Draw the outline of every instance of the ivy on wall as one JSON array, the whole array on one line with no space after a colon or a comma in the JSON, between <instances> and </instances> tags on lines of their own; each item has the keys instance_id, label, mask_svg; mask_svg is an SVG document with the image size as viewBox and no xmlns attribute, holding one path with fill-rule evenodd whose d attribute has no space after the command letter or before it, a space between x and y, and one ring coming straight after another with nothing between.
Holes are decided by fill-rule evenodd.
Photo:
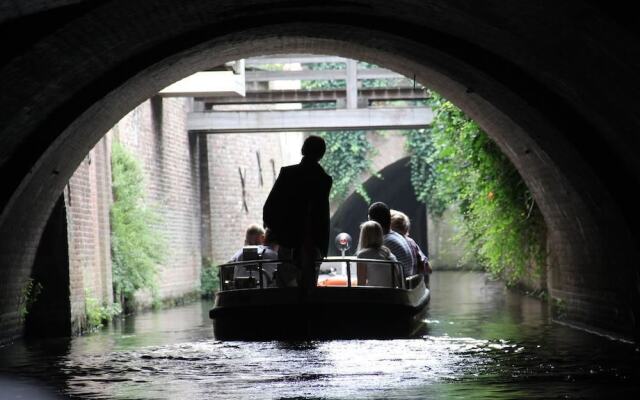
<instances>
[{"instance_id":1,"label":"ivy on wall","mask_svg":"<svg viewBox=\"0 0 640 400\"><path fill-rule=\"evenodd\" d=\"M370 199L364 188L361 178L364 173L376 174L372 169L371 161L375 154L374 149L368 140L368 131L328 131L315 133L325 140L327 148L325 155L320 163L328 174L333 177L333 184L330 194L331 201L340 201L353 191L361 195L369 203ZM303 81L301 85L303 89L309 90L316 89L331 89L346 88L345 80L331 80L327 81L315 80L313 81ZM340 63L315 63L306 65L311 70L344 69L346 64ZM333 108L333 103L306 103L303 108Z\"/></svg>"},{"instance_id":2,"label":"ivy on wall","mask_svg":"<svg viewBox=\"0 0 640 400\"><path fill-rule=\"evenodd\" d=\"M30 311L33 305L37 300L43 288L41 284L35 281L31 278L28 278L21 288L20 293L17 299L18 309L18 317L23 322L27 315Z\"/></svg>"},{"instance_id":3,"label":"ivy on wall","mask_svg":"<svg viewBox=\"0 0 640 400\"><path fill-rule=\"evenodd\" d=\"M328 174L332 176L333 183L330 195L331 200L343 200L353 189L365 199L369 203L370 199L364 188L361 176L364 172L369 172L373 174L371 160L374 154L374 148L368 140L366 131L352 131L348 132L336 131L331 132L319 132L317 135L325 139L327 150L323 158L320 163Z\"/></svg>"},{"instance_id":4,"label":"ivy on wall","mask_svg":"<svg viewBox=\"0 0 640 400\"><path fill-rule=\"evenodd\" d=\"M528 270L540 274L546 258L546 230L543 218L530 192L515 168L494 142L477 125L450 102L433 92L429 103L435 115L431 127L423 130L414 130L407 133L407 148L411 155L411 178L418 199L426 203L433 215L442 214L449 204L458 206L462 219L462 234L469 243L468 254L486 266L493 274L502 276L510 283L516 283Z\"/></svg>"},{"instance_id":5,"label":"ivy on wall","mask_svg":"<svg viewBox=\"0 0 640 400\"><path fill-rule=\"evenodd\" d=\"M468 244L467 255L486 266L493 274L502 276L510 283L515 283L527 272L541 273L546 257L546 229L542 216L529 191L515 168L492 140L471 120L450 102L435 93L426 103L433 108L434 116L432 126L426 129L406 131L407 149L411 156L411 179L418 199L426 204L432 214L441 215L448 207L455 205L460 212L463 236ZM374 150L367 140L366 132L323 132L319 134L327 141L327 153L321 164L334 179L331 199L340 200L354 189L370 201L358 178L371 169L370 163ZM325 89L344 88L344 80L336 81L306 81L301 84L304 89ZM390 83L383 80L361 81L362 87L385 87ZM330 69L343 68L343 64L310 64L309 69ZM327 108L330 104L323 103L310 106L316 108ZM361 68L375 68L374 64L360 63Z\"/></svg>"},{"instance_id":6,"label":"ivy on wall","mask_svg":"<svg viewBox=\"0 0 640 400\"><path fill-rule=\"evenodd\" d=\"M114 201L111 208L111 230L113 286L116 299L120 301L124 308L132 308L135 292L140 289L147 289L151 291L155 303L157 303L157 281L158 265L163 262L165 255L165 244L158 231L154 228L159 222L159 217L145 202L145 196L142 170L137 159L132 156L122 145L114 141L112 148L112 184Z\"/></svg>"},{"instance_id":7,"label":"ivy on wall","mask_svg":"<svg viewBox=\"0 0 640 400\"><path fill-rule=\"evenodd\" d=\"M541 214L530 192L515 168L492 140L471 120L450 102L433 92L426 104L432 107L435 119L428 129L406 131L407 149L410 154L411 178L417 198L428 206L430 213L437 216L453 205L460 211L463 237L468 244L467 255L486 266L493 274L502 276L510 283L515 283L527 272L541 273L546 257L546 228ZM371 171L371 159L375 150L367 140L367 133L361 132L320 132L327 144L327 153L321 163L334 180L331 196L332 200L341 200L353 189L370 201L359 179L364 172ZM333 89L345 87L345 80L329 81L302 81L302 89ZM306 68L320 70L345 68L341 63L308 64ZM386 80L361 80L362 87L386 87L391 83ZM331 103L305 104L306 108L333 108ZM361 68L376 68L373 64L359 63Z\"/></svg>"},{"instance_id":8,"label":"ivy on wall","mask_svg":"<svg viewBox=\"0 0 640 400\"><path fill-rule=\"evenodd\" d=\"M434 195L436 187L436 167L438 160L435 154L435 150L432 137L424 128L417 130L413 130L405 131L406 145L407 151L410 155L411 182L418 200L426 204L429 211L432 215L441 216L447 208L447 204L443 195Z\"/></svg>"}]
</instances>

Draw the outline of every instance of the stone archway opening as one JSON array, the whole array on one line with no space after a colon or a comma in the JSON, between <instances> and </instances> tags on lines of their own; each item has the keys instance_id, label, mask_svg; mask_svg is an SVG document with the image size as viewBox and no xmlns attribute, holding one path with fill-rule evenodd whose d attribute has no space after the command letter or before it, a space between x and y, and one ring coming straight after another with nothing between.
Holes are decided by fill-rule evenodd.
<instances>
[{"instance_id":1,"label":"stone archway opening","mask_svg":"<svg viewBox=\"0 0 640 400\"><path fill-rule=\"evenodd\" d=\"M365 190L373 201L381 201L387 204L390 208L399 210L407 214L411 222L410 236L415 240L422 249L428 249L427 240L427 211L425 205L417 200L411 182L410 176L409 157L405 157L392 163L379 171L379 176L370 177L363 185ZM352 192L340 205L332 216L331 223L331 233L332 237L342 232L346 232L353 238L354 244L358 244L359 232L359 225L367 219L367 212L369 205L361 195ZM339 255L334 249L333 254Z\"/></svg>"},{"instance_id":2,"label":"stone archway opening","mask_svg":"<svg viewBox=\"0 0 640 400\"><path fill-rule=\"evenodd\" d=\"M549 228L550 269L549 294L561 301L567 319L632 336L635 330L637 308L636 271L631 261L637 259L630 223L636 216L607 179L611 170L601 168L602 157L614 164L616 157L605 152L593 154L592 147L576 142L571 129L590 126L565 101L525 70L492 52L432 28L430 35L416 34L417 23L409 13L398 17L405 23L393 23L375 10L319 8L307 14L282 6L227 15L206 5L176 11L173 3L154 8L154 17L136 24L138 30L130 35L112 33L113 44L95 43L84 47L91 57L80 51L56 62L56 49L84 35L94 18L104 16L105 25L127 23L112 16L127 15L128 4L117 10L107 6L78 19L56 35L43 39L43 44L7 66L9 73L37 59L50 60L56 83L43 86L33 72L27 85L6 110L9 115L3 134L6 144L2 157L7 189L0 200L1 274L3 285L2 328L4 339L20 333L20 322L15 310L22 282L30 274L44 225L62 189L87 152L113 124L136 105L173 81L221 62L255 55L294 52L333 54L370 61L409 76L445 95L482 126L509 157L535 196ZM176 31L166 31L164 18L183 20ZM201 23L200 13L208 13L218 24ZM509 48L506 43L494 43L496 50ZM468 20L461 19L454 24L462 29ZM35 118L25 106L41 111ZM111 61L96 65L97 60L111 57ZM593 147L604 139L594 136ZM368 19L361 18L361 13L370 14Z\"/></svg>"}]
</instances>

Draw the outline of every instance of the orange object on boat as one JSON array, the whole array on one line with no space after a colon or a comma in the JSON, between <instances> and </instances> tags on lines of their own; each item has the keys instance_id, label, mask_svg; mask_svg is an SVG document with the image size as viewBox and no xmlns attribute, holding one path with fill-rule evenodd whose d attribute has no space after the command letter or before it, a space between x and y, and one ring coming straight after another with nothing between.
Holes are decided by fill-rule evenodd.
<instances>
[{"instance_id":1,"label":"orange object on boat","mask_svg":"<svg viewBox=\"0 0 640 400\"><path fill-rule=\"evenodd\" d=\"M318 281L317 286L348 286L348 282L346 276L332 276ZM351 283L353 287L354 286L357 286L357 279L352 279Z\"/></svg>"}]
</instances>

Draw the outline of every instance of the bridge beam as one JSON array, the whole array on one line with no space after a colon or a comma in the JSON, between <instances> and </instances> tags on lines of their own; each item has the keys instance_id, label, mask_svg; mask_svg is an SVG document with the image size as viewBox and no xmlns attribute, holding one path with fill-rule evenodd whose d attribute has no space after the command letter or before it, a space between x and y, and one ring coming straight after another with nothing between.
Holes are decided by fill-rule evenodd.
<instances>
[{"instance_id":1,"label":"bridge beam","mask_svg":"<svg viewBox=\"0 0 640 400\"><path fill-rule=\"evenodd\" d=\"M264 56L252 57L245 60L245 66L259 66L273 64L307 63L346 63L347 59L342 57L325 55L303 54L282 54L284 55Z\"/></svg>"},{"instance_id":2,"label":"bridge beam","mask_svg":"<svg viewBox=\"0 0 640 400\"><path fill-rule=\"evenodd\" d=\"M219 133L283 132L290 131L295 132L308 131L348 130L418 129L426 127L432 122L433 116L430 107L404 107L402 108L341 109L325 110L250 111L235 111L193 112L188 114L187 125L188 130L214 134Z\"/></svg>"},{"instance_id":3,"label":"bridge beam","mask_svg":"<svg viewBox=\"0 0 640 400\"><path fill-rule=\"evenodd\" d=\"M275 90L247 91L245 97L233 96L213 97L196 97L195 100L205 103L209 109L212 105L223 104L250 104L273 103L293 103L316 102L334 102L338 100L344 100L346 96L346 89L317 89L311 90L295 89L293 90ZM366 88L358 90L358 97L372 101L405 100L423 100L428 98L429 94L426 89L420 88L400 87L398 88Z\"/></svg>"},{"instance_id":4,"label":"bridge beam","mask_svg":"<svg viewBox=\"0 0 640 400\"><path fill-rule=\"evenodd\" d=\"M346 69L335 69L333 70L310 70L288 71L246 71L245 76L246 82L284 80L347 80L347 73ZM368 79L407 79L405 76L384 68L373 68L369 69L357 69L357 80Z\"/></svg>"}]
</instances>

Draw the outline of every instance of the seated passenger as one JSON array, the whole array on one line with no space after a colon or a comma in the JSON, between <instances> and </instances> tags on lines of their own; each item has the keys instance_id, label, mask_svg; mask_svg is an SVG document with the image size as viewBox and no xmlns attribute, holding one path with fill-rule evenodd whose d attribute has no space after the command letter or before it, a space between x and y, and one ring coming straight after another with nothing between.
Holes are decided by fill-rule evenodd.
<instances>
[{"instance_id":1,"label":"seated passenger","mask_svg":"<svg viewBox=\"0 0 640 400\"><path fill-rule=\"evenodd\" d=\"M429 282L429 274L431 274L432 270L428 260L428 256L424 254L417 243L409 236L410 224L410 220L408 216L402 212L395 210L391 210L391 229L396 232L397 232L403 236L411 248L414 256L413 274L422 274L425 278L425 282Z\"/></svg>"},{"instance_id":2,"label":"seated passenger","mask_svg":"<svg viewBox=\"0 0 640 400\"><path fill-rule=\"evenodd\" d=\"M277 253L271 249L264 246L265 236L265 232L263 228L256 224L252 224L247 228L245 236L245 246L237 251L229 262L237 262L255 260L264 258L271 259L277 259ZM258 264L248 266L236 266L234 269L234 279L239 278L246 278L251 277L255 278L256 282L259 280ZM265 286L269 285L273 278L273 270L275 270L275 266L270 266L271 272L269 273L265 270L263 264L263 277Z\"/></svg>"},{"instance_id":3,"label":"seated passenger","mask_svg":"<svg viewBox=\"0 0 640 400\"><path fill-rule=\"evenodd\" d=\"M361 225L361 229L358 250L356 254L358 258L373 259L392 261L397 261L396 258L387 247L383 245L383 230L379 223L372 221L367 221ZM393 270L391 264L381 263L358 263L357 272L357 278L358 286L370 286L393 287L399 283L399 278L394 265Z\"/></svg>"},{"instance_id":4,"label":"seated passenger","mask_svg":"<svg viewBox=\"0 0 640 400\"><path fill-rule=\"evenodd\" d=\"M383 232L383 243L392 253L398 260L402 267L404 277L406 278L414 274L413 267L415 263L413 253L410 246L404 236L392 230L391 229L391 215L389 207L384 202L375 202L370 207L368 211L369 220L378 222L382 228Z\"/></svg>"},{"instance_id":5,"label":"seated passenger","mask_svg":"<svg viewBox=\"0 0 640 400\"><path fill-rule=\"evenodd\" d=\"M265 237L265 232L263 228L256 224L252 224L246 229L245 237L244 246L263 246ZM244 247L236 252L231 259L230 262L235 262L242 261Z\"/></svg>"}]
</instances>

